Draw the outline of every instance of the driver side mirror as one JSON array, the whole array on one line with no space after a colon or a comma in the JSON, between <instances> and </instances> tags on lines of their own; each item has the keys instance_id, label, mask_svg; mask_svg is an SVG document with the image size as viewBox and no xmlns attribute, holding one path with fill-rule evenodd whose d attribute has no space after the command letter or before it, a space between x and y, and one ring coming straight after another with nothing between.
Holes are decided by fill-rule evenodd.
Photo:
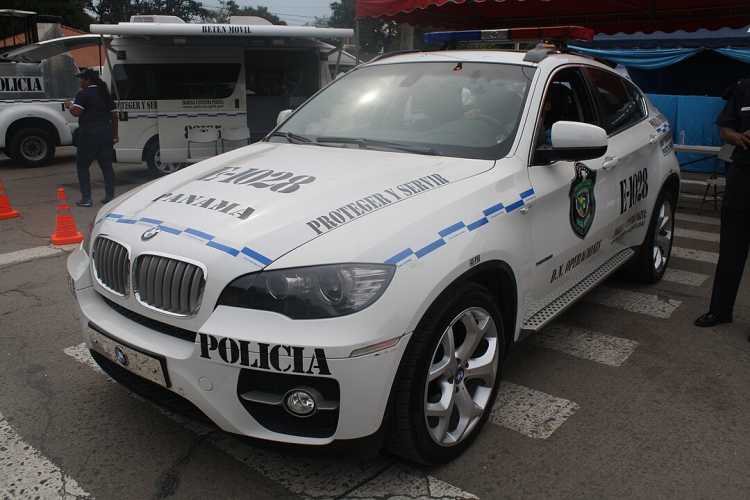
<instances>
[{"instance_id":1,"label":"driver side mirror","mask_svg":"<svg viewBox=\"0 0 750 500\"><path fill-rule=\"evenodd\" d=\"M582 122L560 121L553 124L551 134L551 145L546 144L538 147L535 151L533 165L544 165L560 161L581 161L599 158L605 155L608 147L608 139L606 131L600 127Z\"/></svg>"},{"instance_id":2,"label":"driver side mirror","mask_svg":"<svg viewBox=\"0 0 750 500\"><path fill-rule=\"evenodd\" d=\"M286 109L281 111L280 111L278 115L277 116L276 125L280 125L282 123L293 113L293 109Z\"/></svg>"}]
</instances>

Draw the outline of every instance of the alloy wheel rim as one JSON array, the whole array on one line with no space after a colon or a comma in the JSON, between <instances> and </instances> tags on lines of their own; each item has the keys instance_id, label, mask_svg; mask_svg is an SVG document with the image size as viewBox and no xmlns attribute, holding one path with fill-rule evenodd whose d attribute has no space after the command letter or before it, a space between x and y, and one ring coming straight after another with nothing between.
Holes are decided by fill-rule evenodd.
<instances>
[{"instance_id":1,"label":"alloy wheel rim","mask_svg":"<svg viewBox=\"0 0 750 500\"><path fill-rule=\"evenodd\" d=\"M657 220L652 252L654 269L658 274L666 268L671 250L673 237L673 229L674 223L671 205L669 201L665 200L661 205L659 209Z\"/></svg>"},{"instance_id":2,"label":"alloy wheel rim","mask_svg":"<svg viewBox=\"0 0 750 500\"><path fill-rule=\"evenodd\" d=\"M445 330L432 356L425 387L424 406L425 423L430 436L435 443L443 447L455 446L470 436L487 407L498 375L499 351L497 327L491 315L484 308L472 307L461 312L453 319Z\"/></svg>"},{"instance_id":3,"label":"alloy wheel rim","mask_svg":"<svg viewBox=\"0 0 750 500\"><path fill-rule=\"evenodd\" d=\"M28 136L23 139L20 146L21 153L26 160L33 161L38 161L44 158L47 153L47 144L42 138L35 136Z\"/></svg>"},{"instance_id":4,"label":"alloy wheel rim","mask_svg":"<svg viewBox=\"0 0 750 500\"><path fill-rule=\"evenodd\" d=\"M158 171L163 173L168 174L175 172L180 169L181 164L177 163L172 163L162 162L160 159L160 151L157 151L154 156L154 162L156 167Z\"/></svg>"}]
</instances>

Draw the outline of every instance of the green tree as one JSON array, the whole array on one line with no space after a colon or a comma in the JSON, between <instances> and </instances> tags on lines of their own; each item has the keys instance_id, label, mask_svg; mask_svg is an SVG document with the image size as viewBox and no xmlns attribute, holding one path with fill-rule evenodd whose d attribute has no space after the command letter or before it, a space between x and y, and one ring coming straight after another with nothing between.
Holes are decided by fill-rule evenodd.
<instances>
[{"instance_id":1,"label":"green tree","mask_svg":"<svg viewBox=\"0 0 750 500\"><path fill-rule=\"evenodd\" d=\"M254 16L263 18L275 25L286 25L287 23L271 12L266 6L249 7L241 7L233 0L219 0L220 8L213 11L209 17L215 22L227 22L231 16Z\"/></svg>"},{"instance_id":2,"label":"green tree","mask_svg":"<svg viewBox=\"0 0 750 500\"><path fill-rule=\"evenodd\" d=\"M356 21L356 0L339 0L331 3L330 7L332 13L328 21L328 26L346 28L357 27L360 50L364 60L385 51L392 50L398 46L400 33L398 24L392 21L385 21L375 18L363 18Z\"/></svg>"},{"instance_id":3,"label":"green tree","mask_svg":"<svg viewBox=\"0 0 750 500\"><path fill-rule=\"evenodd\" d=\"M103 23L115 23L129 20L131 15L141 14L173 15L187 21L198 19L206 19L211 14L199 0L85 0L87 9L96 14L97 20Z\"/></svg>"},{"instance_id":4,"label":"green tree","mask_svg":"<svg viewBox=\"0 0 750 500\"><path fill-rule=\"evenodd\" d=\"M340 0L330 3L331 15L327 24L331 27L346 28L352 28L355 24L356 8L356 4L354 0Z\"/></svg>"},{"instance_id":5,"label":"green tree","mask_svg":"<svg viewBox=\"0 0 750 500\"><path fill-rule=\"evenodd\" d=\"M86 4L86 0L67 0L63 1L57 0L5 0L1 3L3 8L30 11L36 12L41 15L53 15L62 17L62 24L82 30L88 31L89 25L94 20L83 10Z\"/></svg>"}]
</instances>

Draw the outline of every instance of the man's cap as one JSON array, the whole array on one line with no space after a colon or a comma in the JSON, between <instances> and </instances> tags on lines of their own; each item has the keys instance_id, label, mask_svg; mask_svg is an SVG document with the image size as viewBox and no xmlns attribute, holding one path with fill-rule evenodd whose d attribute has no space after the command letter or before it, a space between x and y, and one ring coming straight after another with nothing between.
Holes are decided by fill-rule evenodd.
<instances>
[{"instance_id":1,"label":"man's cap","mask_svg":"<svg viewBox=\"0 0 750 500\"><path fill-rule=\"evenodd\" d=\"M79 78L84 78L88 80L94 80L98 78L99 78L99 74L96 70L88 68L83 68L80 72L75 75Z\"/></svg>"}]
</instances>

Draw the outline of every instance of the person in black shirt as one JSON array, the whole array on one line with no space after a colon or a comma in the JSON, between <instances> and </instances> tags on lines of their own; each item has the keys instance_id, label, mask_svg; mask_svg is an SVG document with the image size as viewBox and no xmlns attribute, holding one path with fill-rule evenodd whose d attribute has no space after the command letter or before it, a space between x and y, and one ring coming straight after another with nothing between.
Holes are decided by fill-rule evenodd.
<instances>
[{"instance_id":1,"label":"person in black shirt","mask_svg":"<svg viewBox=\"0 0 750 500\"><path fill-rule=\"evenodd\" d=\"M92 162L96 159L101 169L105 184L105 197L101 202L106 203L114 198L113 144L118 142L118 124L115 104L107 88L106 83L101 80L97 72L91 69L85 69L78 75L81 88L73 102L67 101L65 105L73 115L79 118L79 127L75 138L77 170L81 194L81 200L77 202L77 206L88 207L93 206L89 168Z\"/></svg>"},{"instance_id":2,"label":"person in black shirt","mask_svg":"<svg viewBox=\"0 0 750 500\"><path fill-rule=\"evenodd\" d=\"M717 119L721 137L725 142L736 146L727 172L725 193L722 204L720 238L720 250L709 311L695 320L695 326L708 327L732 321L734 305L750 246L750 79L739 81L725 96L727 103Z\"/></svg>"}]
</instances>

